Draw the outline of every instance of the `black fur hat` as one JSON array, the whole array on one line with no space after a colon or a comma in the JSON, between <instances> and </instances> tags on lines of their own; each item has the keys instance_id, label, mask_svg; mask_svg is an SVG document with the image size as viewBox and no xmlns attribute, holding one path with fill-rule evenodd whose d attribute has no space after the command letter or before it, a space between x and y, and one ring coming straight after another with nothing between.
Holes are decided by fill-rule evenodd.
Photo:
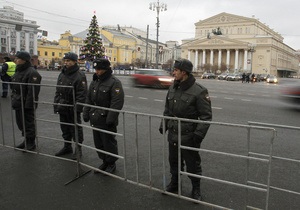
<instances>
[{"instance_id":1,"label":"black fur hat","mask_svg":"<svg viewBox=\"0 0 300 210\"><path fill-rule=\"evenodd\" d=\"M94 61L93 63L93 67L94 69L103 70L109 70L111 69L110 65L111 65L109 60L108 60L104 58L100 58L100 59Z\"/></svg>"},{"instance_id":2,"label":"black fur hat","mask_svg":"<svg viewBox=\"0 0 300 210\"><path fill-rule=\"evenodd\" d=\"M193 69L193 64L191 63L192 62L186 59L177 59L179 60L175 60L174 67L175 68L179 69L183 71L185 71L191 73Z\"/></svg>"},{"instance_id":3,"label":"black fur hat","mask_svg":"<svg viewBox=\"0 0 300 210\"><path fill-rule=\"evenodd\" d=\"M29 53L25 51L18 51L15 56L16 57L25 61L30 61L31 59L31 57Z\"/></svg>"}]
</instances>

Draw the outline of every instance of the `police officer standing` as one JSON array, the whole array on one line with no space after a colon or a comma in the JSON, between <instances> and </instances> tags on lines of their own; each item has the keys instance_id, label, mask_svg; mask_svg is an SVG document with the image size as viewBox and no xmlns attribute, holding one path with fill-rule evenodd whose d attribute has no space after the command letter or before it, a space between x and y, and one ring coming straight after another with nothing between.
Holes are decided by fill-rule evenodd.
<instances>
[{"instance_id":1,"label":"police officer standing","mask_svg":"<svg viewBox=\"0 0 300 210\"><path fill-rule=\"evenodd\" d=\"M40 90L40 85L31 85L19 84L17 83L40 84L42 78L38 72L33 68L30 61L31 57L29 53L25 51L18 51L15 56L16 71L12 78L11 91L12 89L11 100L12 108L15 110L16 122L19 129L22 133L22 136L26 136L23 142L16 147L21 149L25 148L30 151L35 150L36 146L35 141L36 136L34 114L35 108L37 108L37 104L34 104L34 101L38 101L38 98ZM23 121L25 124L24 126Z\"/></svg>"},{"instance_id":2,"label":"police officer standing","mask_svg":"<svg viewBox=\"0 0 300 210\"><path fill-rule=\"evenodd\" d=\"M93 66L96 72L93 76L93 80L90 85L87 98L86 103L91 105L113 109L120 110L122 109L124 102L124 92L120 80L113 76L109 60L102 58L93 62ZM101 129L113 132L117 132L118 119L119 113L114 111L101 109L102 108L94 108L86 106L84 107L83 118L85 122L90 121L91 126ZM96 148L111 153L118 154L118 150L117 141L114 135L94 130L93 131L94 143ZM109 173L113 173L116 169L116 163L117 158L97 151L98 157L104 161L98 168ZM96 170L95 173L99 173Z\"/></svg>"},{"instance_id":3,"label":"police officer standing","mask_svg":"<svg viewBox=\"0 0 300 210\"><path fill-rule=\"evenodd\" d=\"M79 68L77 63L78 59L77 53L69 52L64 55L64 63L65 65L58 77L56 90L54 100L54 112L59 114L60 122L65 123L74 124L74 103L79 102L84 103L86 98L87 90L87 80L85 75ZM63 139L65 140L63 148L54 155L61 156L73 153L71 141L76 141L75 134L75 127L72 125L60 124ZM81 114L83 107L81 106L77 106L77 117L76 122L80 124L81 122ZM83 136L83 131L82 127L78 126L78 142L82 143L84 139ZM82 156L82 151L80 146L75 149L72 159L76 159L78 151L79 158ZM59 86L69 86L74 88L75 96L73 96L73 88L61 87ZM63 106L68 105L70 106Z\"/></svg>"},{"instance_id":4,"label":"police officer standing","mask_svg":"<svg viewBox=\"0 0 300 210\"><path fill-rule=\"evenodd\" d=\"M211 103L208 91L205 87L197 83L194 77L191 73L194 65L187 59L178 59L180 60L175 60L173 73L174 79L174 84L170 87L166 97L165 109L163 115L166 116L198 120L207 121L212 121L212 116ZM175 193L178 189L178 120L165 120L166 124L165 128L168 130L169 154L169 160L171 177L171 181L165 191ZM201 143L205 136L209 128L209 124L188 122L181 121L181 145L191 147L200 148ZM182 171L185 163L187 170L187 172L198 175L202 175L201 159L198 151L182 149L181 151L182 165ZM189 176L192 184L192 190L191 197L197 200L201 200L200 185L200 180L201 179ZM164 133L162 123L159 129L160 133Z\"/></svg>"},{"instance_id":5,"label":"police officer standing","mask_svg":"<svg viewBox=\"0 0 300 210\"><path fill-rule=\"evenodd\" d=\"M5 83L6 82L11 82L11 77L15 74L16 64L8 57L4 57L4 60L5 62L2 67L1 78L1 79L4 83L2 83L2 98L6 98L8 94L8 83Z\"/></svg>"}]
</instances>

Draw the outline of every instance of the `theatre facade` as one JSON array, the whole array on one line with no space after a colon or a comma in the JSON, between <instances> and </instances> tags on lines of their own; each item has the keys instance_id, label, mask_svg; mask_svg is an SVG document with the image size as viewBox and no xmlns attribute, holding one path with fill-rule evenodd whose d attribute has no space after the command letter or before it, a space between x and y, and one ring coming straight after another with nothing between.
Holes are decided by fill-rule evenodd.
<instances>
[{"instance_id":1,"label":"theatre facade","mask_svg":"<svg viewBox=\"0 0 300 210\"><path fill-rule=\"evenodd\" d=\"M194 65L194 72L200 74L206 72L220 73L223 72L242 72L258 74L267 74L276 75L282 77L286 77L297 74L299 70L299 61L297 58L295 50L283 42L283 37L265 24L262 23L254 17L250 18L226 13L221 13L206 19L195 23L195 38L182 41L181 52L182 57L191 60Z\"/></svg>"}]
</instances>

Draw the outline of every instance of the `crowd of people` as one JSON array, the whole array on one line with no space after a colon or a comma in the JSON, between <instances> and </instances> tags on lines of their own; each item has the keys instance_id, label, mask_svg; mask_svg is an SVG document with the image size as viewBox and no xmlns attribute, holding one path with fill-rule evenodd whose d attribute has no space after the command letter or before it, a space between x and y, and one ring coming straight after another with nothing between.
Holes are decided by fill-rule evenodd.
<instances>
[{"instance_id":1,"label":"crowd of people","mask_svg":"<svg viewBox=\"0 0 300 210\"><path fill-rule=\"evenodd\" d=\"M93 62L94 73L90 84L88 87L86 76L80 69L78 65L78 55L70 52L64 55L64 64L58 77L54 100L54 113L59 114L61 132L64 140L64 146L54 155L61 156L72 154L72 159L83 158L82 150L80 145L84 140L83 130L81 126L77 126L77 133L73 122L81 125L81 114L85 122L89 122L93 128L93 137L98 156L102 161L95 173L102 171L109 173L114 173L116 169L116 162L118 158L113 155L118 155L118 145L115 135L111 134L117 132L119 112L113 110L122 110L124 103L124 92L121 81L113 75L109 60L102 58L98 59ZM31 55L24 50L16 53L14 62L6 58L4 71L0 77L4 80L2 97L7 97L8 91L8 86L10 82L12 106L16 114L16 123L24 138L17 148L32 151L36 150L36 136L34 116L41 87L42 78L38 71L31 65ZM198 83L192 73L193 65L188 59L177 59L174 64L172 73L174 81L166 96L163 116L205 121L212 121L211 101L207 89L202 85ZM207 123L181 122L181 131L179 135L178 121L163 119L159 127L159 132L163 134L167 133L169 145L169 160L171 179L165 191L176 194L179 186L178 181L179 176L178 171L178 139L181 134L181 144L188 147L199 148L211 124ZM186 165L186 171L196 175L202 175L201 158L198 151L181 149L181 171ZM198 200L202 200L199 177L189 176L192 185L191 198ZM87 104L85 106L75 105L79 102ZM74 150L72 146L72 141L76 142ZM6 77L2 76L5 71ZM99 131L101 129L109 132ZM115 154L109 156L107 153Z\"/></svg>"}]
</instances>

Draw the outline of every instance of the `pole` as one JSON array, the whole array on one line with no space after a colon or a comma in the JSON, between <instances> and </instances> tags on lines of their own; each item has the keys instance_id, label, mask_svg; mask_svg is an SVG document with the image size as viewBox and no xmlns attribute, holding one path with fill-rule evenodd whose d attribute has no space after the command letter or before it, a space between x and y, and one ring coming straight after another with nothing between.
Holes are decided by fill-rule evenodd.
<instances>
[{"instance_id":1,"label":"pole","mask_svg":"<svg viewBox=\"0 0 300 210\"><path fill-rule=\"evenodd\" d=\"M159 52L158 44L159 30L159 2L158 0L157 13L157 30L156 45L156 69L158 69L158 60L159 56L158 58Z\"/></svg>"},{"instance_id":2,"label":"pole","mask_svg":"<svg viewBox=\"0 0 300 210\"><path fill-rule=\"evenodd\" d=\"M148 44L149 30L149 25L147 25L147 32L146 45L146 63L145 64L147 69L148 67Z\"/></svg>"}]
</instances>

